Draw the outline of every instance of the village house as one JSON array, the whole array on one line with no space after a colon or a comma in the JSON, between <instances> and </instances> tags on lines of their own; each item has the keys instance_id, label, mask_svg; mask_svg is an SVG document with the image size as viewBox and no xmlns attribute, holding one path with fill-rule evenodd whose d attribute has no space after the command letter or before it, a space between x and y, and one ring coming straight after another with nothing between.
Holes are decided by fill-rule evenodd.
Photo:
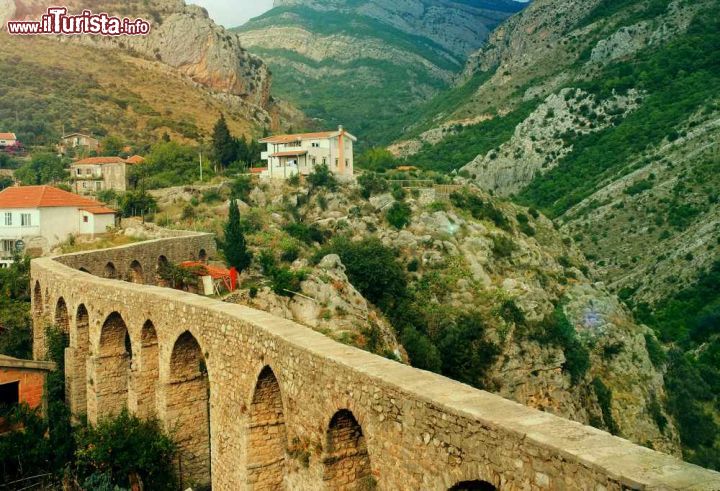
<instances>
[{"instance_id":1,"label":"village house","mask_svg":"<svg viewBox=\"0 0 720 491\"><path fill-rule=\"evenodd\" d=\"M28 186L24 187L10 187L0 192L0 267L7 267L12 261L13 256L16 251L23 249L31 256L38 256L48 253L52 248L65 241L71 236L82 236L95 237L105 233L115 225L115 211L94 200L49 186Z\"/></svg>"},{"instance_id":2,"label":"village house","mask_svg":"<svg viewBox=\"0 0 720 491\"><path fill-rule=\"evenodd\" d=\"M268 167L262 172L261 178L286 179L298 174L308 175L319 165L327 165L331 172L342 178L352 179L354 171L353 145L358 139L347 132L341 126L335 131L298 134L277 135L259 140L267 145L266 151L262 153L261 160L267 161Z\"/></svg>"},{"instance_id":3,"label":"village house","mask_svg":"<svg viewBox=\"0 0 720 491\"><path fill-rule=\"evenodd\" d=\"M0 355L0 406L7 409L16 407L21 404L25 404L31 409L40 409L42 413L46 413L46 389L47 375L56 368L54 362L19 359L4 355ZM18 429L11 427L0 415L0 435L8 431Z\"/></svg>"},{"instance_id":4,"label":"village house","mask_svg":"<svg viewBox=\"0 0 720 491\"><path fill-rule=\"evenodd\" d=\"M117 157L93 157L80 160L73 163L70 168L72 182L74 191L79 194L86 195L100 191L107 190L114 190L119 192L123 192L127 191L129 184L129 166L137 164L133 162L142 163L137 160L130 161Z\"/></svg>"},{"instance_id":5,"label":"village house","mask_svg":"<svg viewBox=\"0 0 720 491\"><path fill-rule=\"evenodd\" d=\"M17 145L18 141L16 135L13 133L4 133L0 132L0 148L13 147Z\"/></svg>"},{"instance_id":6,"label":"village house","mask_svg":"<svg viewBox=\"0 0 720 491\"><path fill-rule=\"evenodd\" d=\"M62 137L58 146L58 150L62 155L67 154L70 149L74 149L83 152L90 152L92 151L97 152L99 148L100 144L99 140L91 136L79 133L71 133L73 134L66 135Z\"/></svg>"}]
</instances>

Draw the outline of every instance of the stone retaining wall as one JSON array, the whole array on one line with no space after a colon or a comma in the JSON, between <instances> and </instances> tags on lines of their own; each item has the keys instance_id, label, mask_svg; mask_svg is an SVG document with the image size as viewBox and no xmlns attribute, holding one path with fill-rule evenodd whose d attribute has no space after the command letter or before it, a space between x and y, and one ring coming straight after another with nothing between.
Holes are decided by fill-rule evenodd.
<instances>
[{"instance_id":1,"label":"stone retaining wall","mask_svg":"<svg viewBox=\"0 0 720 491\"><path fill-rule=\"evenodd\" d=\"M68 312L70 343L67 354L71 404L76 414L87 413L91 422L117 410L118 401L137 411L138 401L152 401L152 407L142 409L143 414L155 412L180 444L183 486L212 482L213 490L275 489L280 478L286 489L446 490L463 481L482 481L503 490L586 489L596 491L630 489L720 489L720 475L639 446L590 427L535 410L431 373L425 372L338 343L310 329L261 311L148 284L135 284L100 277L108 261L126 269L135 260L142 262L145 282L151 284L150 270L161 254L175 262L203 249L212 257L212 238L203 234L137 244L112 250L33 260L32 271L36 358L44 356L42 330L62 300ZM118 338L127 333L125 352L118 352ZM112 380L104 380L103 373L112 373ZM78 271L82 267L98 276Z\"/></svg>"}]
</instances>

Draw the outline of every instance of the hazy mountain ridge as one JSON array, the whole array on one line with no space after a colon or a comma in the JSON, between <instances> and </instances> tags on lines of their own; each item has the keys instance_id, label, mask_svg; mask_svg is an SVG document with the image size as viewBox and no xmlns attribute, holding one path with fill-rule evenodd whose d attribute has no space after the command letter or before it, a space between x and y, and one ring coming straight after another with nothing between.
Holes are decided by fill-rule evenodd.
<instances>
[{"instance_id":1,"label":"hazy mountain ridge","mask_svg":"<svg viewBox=\"0 0 720 491\"><path fill-rule=\"evenodd\" d=\"M404 125L402 116L415 106L439 93L450 85L455 75L461 71L468 54L481 45L494 27L524 5L504 0L497 2L497 10L490 9L496 2L481 3L416 0L401 2L376 0L369 2L336 1L325 3L310 1L284 1L275 3L275 8L237 29L242 44L272 67L276 94L298 105L311 117L317 118L326 126L343 124L362 136L364 143L388 141L390 129L395 133Z\"/></svg>"}]
</instances>

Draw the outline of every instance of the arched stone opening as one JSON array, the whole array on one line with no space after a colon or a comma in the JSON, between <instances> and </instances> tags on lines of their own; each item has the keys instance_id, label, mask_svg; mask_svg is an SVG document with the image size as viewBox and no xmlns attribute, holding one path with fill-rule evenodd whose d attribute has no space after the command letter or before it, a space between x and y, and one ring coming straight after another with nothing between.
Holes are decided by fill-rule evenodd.
<instances>
[{"instance_id":1,"label":"arched stone opening","mask_svg":"<svg viewBox=\"0 0 720 491\"><path fill-rule=\"evenodd\" d=\"M39 317L43 315L43 305L42 290L39 281L36 281L33 291L33 311L36 317Z\"/></svg>"},{"instance_id":2,"label":"arched stone opening","mask_svg":"<svg viewBox=\"0 0 720 491\"><path fill-rule=\"evenodd\" d=\"M69 336L69 324L70 320L66 302L63 297L60 297L57 302L55 310L54 324L65 336Z\"/></svg>"},{"instance_id":3,"label":"arched stone opening","mask_svg":"<svg viewBox=\"0 0 720 491\"><path fill-rule=\"evenodd\" d=\"M350 410L343 409L337 412L331 420L328 429L325 453L323 458L324 468L323 479L329 489L346 490L364 489L371 486L373 482L370 459L362 428Z\"/></svg>"},{"instance_id":4,"label":"arched stone opening","mask_svg":"<svg viewBox=\"0 0 720 491\"><path fill-rule=\"evenodd\" d=\"M158 260L156 270L156 281L157 285L164 287L168 286L167 282L164 278L166 272L168 271L170 264L166 256L162 255L158 257Z\"/></svg>"},{"instance_id":5,"label":"arched stone opening","mask_svg":"<svg viewBox=\"0 0 720 491\"><path fill-rule=\"evenodd\" d=\"M103 324L98 345L98 351L94 359L94 369L93 386L96 419L118 414L127 407L128 399L128 389L132 352L129 348L129 337L127 325L119 313L114 312L107 317ZM89 417L91 411L89 406Z\"/></svg>"},{"instance_id":6,"label":"arched stone opening","mask_svg":"<svg viewBox=\"0 0 720 491\"><path fill-rule=\"evenodd\" d=\"M84 273L91 274L90 271L83 267L82 267L78 269L80 270L79 271Z\"/></svg>"},{"instance_id":7,"label":"arched stone opening","mask_svg":"<svg viewBox=\"0 0 720 491\"><path fill-rule=\"evenodd\" d=\"M267 365L261 372L258 378L249 412L248 449L248 463L247 467L248 485L257 490L275 490L283 487L287 441L285 422L281 392L279 384L271 368Z\"/></svg>"},{"instance_id":8,"label":"arched stone opening","mask_svg":"<svg viewBox=\"0 0 720 491\"><path fill-rule=\"evenodd\" d=\"M206 250L204 249L200 249L198 256L199 261L204 262L205 262L208 260L208 256Z\"/></svg>"},{"instance_id":9,"label":"arched stone opening","mask_svg":"<svg viewBox=\"0 0 720 491\"><path fill-rule=\"evenodd\" d=\"M141 333L141 343L139 355L139 363L133 367L134 382L133 387L134 404L131 405L136 415L142 418L147 418L156 415L156 389L159 378L159 351L158 340L156 330L152 321L148 320L143 326Z\"/></svg>"},{"instance_id":10,"label":"arched stone opening","mask_svg":"<svg viewBox=\"0 0 720 491\"><path fill-rule=\"evenodd\" d=\"M465 481L458 483L451 487L448 491L496 491L497 489L495 486L486 481L478 480L474 480L470 481Z\"/></svg>"},{"instance_id":11,"label":"arched stone opening","mask_svg":"<svg viewBox=\"0 0 720 491\"><path fill-rule=\"evenodd\" d=\"M210 415L209 401L210 397L210 389L206 361L199 344L193 335L186 331L175 342L170 361L169 373L170 379L165 391L165 414L166 422L178 447L178 455L182 471L181 489L185 489L189 485L202 487L211 485Z\"/></svg>"},{"instance_id":12,"label":"arched stone opening","mask_svg":"<svg viewBox=\"0 0 720 491\"><path fill-rule=\"evenodd\" d=\"M144 274L142 266L139 261L135 260L131 264L128 273L128 280L133 283L138 284L144 284Z\"/></svg>"},{"instance_id":13,"label":"arched stone opening","mask_svg":"<svg viewBox=\"0 0 720 491\"><path fill-rule=\"evenodd\" d=\"M84 304L80 304L77 309L75 319L75 328L74 332L75 338L71 340L71 363L66 368L66 385L69 391L69 400L72 413L77 416L87 413L87 390L88 376L87 371L89 352L89 329L90 327L88 311Z\"/></svg>"},{"instance_id":14,"label":"arched stone opening","mask_svg":"<svg viewBox=\"0 0 720 491\"><path fill-rule=\"evenodd\" d=\"M117 270L113 262L108 262L105 267L104 270L104 277L106 278L113 279L117 279Z\"/></svg>"}]
</instances>

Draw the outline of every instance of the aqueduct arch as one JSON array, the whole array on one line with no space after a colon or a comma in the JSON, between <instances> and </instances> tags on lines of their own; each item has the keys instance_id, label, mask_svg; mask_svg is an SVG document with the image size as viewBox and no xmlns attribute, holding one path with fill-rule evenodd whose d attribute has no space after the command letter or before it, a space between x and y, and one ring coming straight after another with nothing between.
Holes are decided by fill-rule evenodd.
<instances>
[{"instance_id":1,"label":"aqueduct arch","mask_svg":"<svg viewBox=\"0 0 720 491\"><path fill-rule=\"evenodd\" d=\"M129 281L133 283L140 284L144 284L144 272L143 268L141 264L138 260L133 260L129 267L128 276Z\"/></svg>"},{"instance_id":2,"label":"aqueduct arch","mask_svg":"<svg viewBox=\"0 0 720 491\"><path fill-rule=\"evenodd\" d=\"M486 481L476 480L471 481L466 481L460 482L450 488L449 487L449 491L496 491L497 489L495 486Z\"/></svg>"},{"instance_id":3,"label":"aqueduct arch","mask_svg":"<svg viewBox=\"0 0 720 491\"><path fill-rule=\"evenodd\" d=\"M170 360L169 373L169 380L165 387L165 411L166 424L178 445L179 458L183 468L183 486L190 484L205 486L211 484L210 439L210 388L206 360L197 339L188 331L184 331L174 344Z\"/></svg>"},{"instance_id":4,"label":"aqueduct arch","mask_svg":"<svg viewBox=\"0 0 720 491\"><path fill-rule=\"evenodd\" d=\"M66 385L69 395L70 408L73 414L78 415L87 414L87 400L88 360L90 353L90 325L89 312L84 304L80 304L77 308L75 318L75 327L70 334L70 348L66 355Z\"/></svg>"},{"instance_id":5,"label":"aqueduct arch","mask_svg":"<svg viewBox=\"0 0 720 491\"><path fill-rule=\"evenodd\" d=\"M372 486L372 473L370 459L362 428L351 411L344 409L334 414L328 426L325 454L323 461L325 465L323 479L330 489L364 489Z\"/></svg>"},{"instance_id":6,"label":"aqueduct arch","mask_svg":"<svg viewBox=\"0 0 720 491\"><path fill-rule=\"evenodd\" d=\"M127 408L131 359L132 355L128 348L128 328L122 316L117 312L112 312L105 320L101 328L94 355L91 362L92 375L88 383L88 417L91 422L95 422L100 418L119 414L123 409Z\"/></svg>"},{"instance_id":7,"label":"aqueduct arch","mask_svg":"<svg viewBox=\"0 0 720 491\"><path fill-rule=\"evenodd\" d=\"M259 375L250 406L247 449L248 453L247 464L248 484L255 489L281 489L285 471L285 456L287 448L287 439L284 410L280 386L274 373L270 367L266 365Z\"/></svg>"},{"instance_id":8,"label":"aqueduct arch","mask_svg":"<svg viewBox=\"0 0 720 491\"><path fill-rule=\"evenodd\" d=\"M148 320L143 324L140 336L140 347L136 363L132 368L130 410L140 417L147 418L156 415L157 409L156 404L157 388L159 381L159 347L156 329L152 321Z\"/></svg>"},{"instance_id":9,"label":"aqueduct arch","mask_svg":"<svg viewBox=\"0 0 720 491\"><path fill-rule=\"evenodd\" d=\"M113 262L109 262L105 265L104 270L104 277L106 278L113 279L117 279L117 268L116 268L114 263Z\"/></svg>"},{"instance_id":10,"label":"aqueduct arch","mask_svg":"<svg viewBox=\"0 0 720 491\"><path fill-rule=\"evenodd\" d=\"M70 323L69 314L68 310L67 305L63 297L60 297L56 304L54 319L54 324L65 336L69 336L70 328Z\"/></svg>"},{"instance_id":11,"label":"aqueduct arch","mask_svg":"<svg viewBox=\"0 0 720 491\"><path fill-rule=\"evenodd\" d=\"M71 379L70 404L76 416L87 410L89 421L127 406L140 416L153 410L179 444L184 485L211 483L215 491L231 491L269 486L297 489L350 488L377 483L377 489L443 491L465 489L489 490L502 483L503 489L602 489L616 491L628 488L720 489L720 474L701 469L589 427L516 404L501 397L340 344L308 328L260 311L176 290L104 279L107 264L128 265L135 259L148 268L164 257L173 265L189 259L203 249L214 256L214 239L207 234L189 234L108 249L32 260L34 355L39 360L46 356L44 328L53 318L61 297L70 315L70 347L66 352L66 368ZM145 283L154 282L146 270ZM94 274L78 271L83 266Z\"/></svg>"}]
</instances>

